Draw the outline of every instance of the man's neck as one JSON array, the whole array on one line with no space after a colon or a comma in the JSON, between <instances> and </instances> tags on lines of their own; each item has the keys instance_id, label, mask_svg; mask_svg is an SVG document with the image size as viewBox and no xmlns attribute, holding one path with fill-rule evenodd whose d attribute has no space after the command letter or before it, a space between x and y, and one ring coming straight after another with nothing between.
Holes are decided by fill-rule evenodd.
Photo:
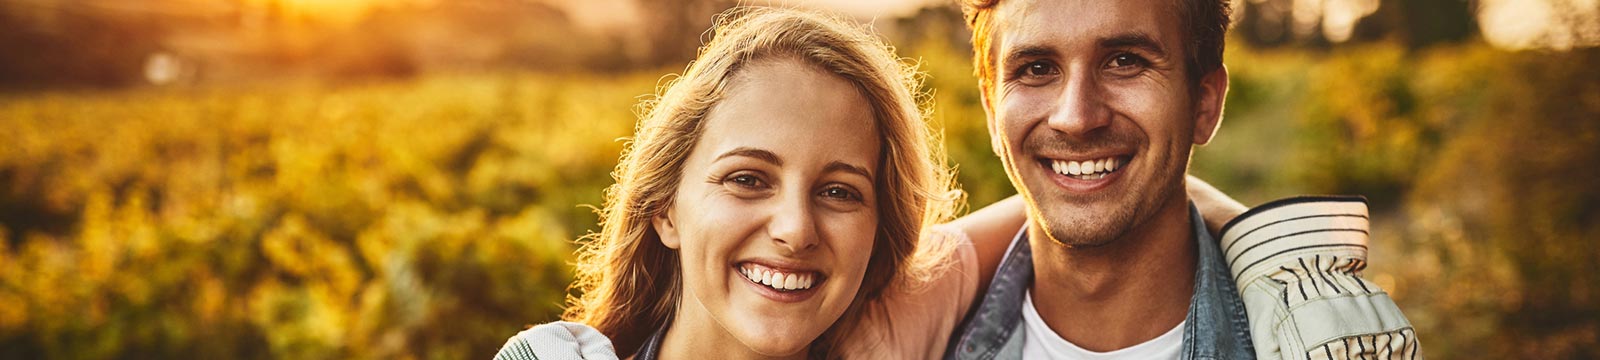
<instances>
[{"instance_id":1,"label":"man's neck","mask_svg":"<svg viewBox=\"0 0 1600 360\"><path fill-rule=\"evenodd\" d=\"M1125 348L1155 338L1176 326L1186 318L1194 287L1197 252L1186 196L1176 196L1145 223L1136 225L1129 233L1102 246L1069 248L1054 242L1036 226L1028 229L1035 274L1031 290L1035 308L1049 327L1064 339L1091 351L1109 351Z\"/></svg>"}]
</instances>

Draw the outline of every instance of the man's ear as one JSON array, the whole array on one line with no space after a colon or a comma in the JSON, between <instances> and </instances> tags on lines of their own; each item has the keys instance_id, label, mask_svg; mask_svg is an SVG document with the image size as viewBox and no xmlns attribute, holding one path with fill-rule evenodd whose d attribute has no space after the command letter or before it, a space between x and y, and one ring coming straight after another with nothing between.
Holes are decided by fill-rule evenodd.
<instances>
[{"instance_id":1,"label":"man's ear","mask_svg":"<svg viewBox=\"0 0 1600 360\"><path fill-rule=\"evenodd\" d=\"M679 234L675 226L672 207L668 206L663 211L652 217L651 222L663 245L674 250L679 249L681 245Z\"/></svg>"},{"instance_id":2,"label":"man's ear","mask_svg":"<svg viewBox=\"0 0 1600 360\"><path fill-rule=\"evenodd\" d=\"M1225 65L1205 75L1201 80L1195 108L1195 119L1194 144L1203 145L1211 141L1219 127L1222 119L1223 109L1229 82L1227 69Z\"/></svg>"}]
</instances>

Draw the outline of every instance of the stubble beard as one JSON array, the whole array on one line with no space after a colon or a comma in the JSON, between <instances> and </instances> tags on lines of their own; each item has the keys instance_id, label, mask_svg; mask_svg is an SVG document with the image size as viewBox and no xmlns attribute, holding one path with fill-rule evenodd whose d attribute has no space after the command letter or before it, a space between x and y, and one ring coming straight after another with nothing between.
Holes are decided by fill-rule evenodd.
<instances>
[{"instance_id":1,"label":"stubble beard","mask_svg":"<svg viewBox=\"0 0 1600 360\"><path fill-rule=\"evenodd\" d=\"M1121 202L1106 204L1106 198L1098 199L1102 206L1086 206L1066 201L1056 202L1053 206L1039 201L1042 230L1056 243L1067 248L1094 248L1108 245L1128 236L1141 226L1146 226L1162 207L1175 196L1181 196L1184 189L1183 184L1184 164L1159 164L1158 168L1164 170L1149 187L1130 186L1128 197Z\"/></svg>"}]
</instances>

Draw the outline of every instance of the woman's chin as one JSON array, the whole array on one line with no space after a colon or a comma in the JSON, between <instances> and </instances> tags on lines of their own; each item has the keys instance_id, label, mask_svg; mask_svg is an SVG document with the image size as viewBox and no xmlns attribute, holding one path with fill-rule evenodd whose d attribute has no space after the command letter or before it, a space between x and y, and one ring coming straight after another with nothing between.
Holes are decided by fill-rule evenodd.
<instances>
[{"instance_id":1,"label":"woman's chin","mask_svg":"<svg viewBox=\"0 0 1600 360\"><path fill-rule=\"evenodd\" d=\"M810 343L791 344L787 343L768 342L761 344L747 344L753 352L760 354L763 356L776 358L783 357L793 357L803 355L808 350Z\"/></svg>"},{"instance_id":2,"label":"woman's chin","mask_svg":"<svg viewBox=\"0 0 1600 360\"><path fill-rule=\"evenodd\" d=\"M814 333L794 331L798 327L775 324L759 324L758 326L745 326L745 333L741 336L737 336L744 345L756 353L771 357L787 357L799 354L802 355L806 352L813 341L821 336L820 332Z\"/></svg>"}]
</instances>

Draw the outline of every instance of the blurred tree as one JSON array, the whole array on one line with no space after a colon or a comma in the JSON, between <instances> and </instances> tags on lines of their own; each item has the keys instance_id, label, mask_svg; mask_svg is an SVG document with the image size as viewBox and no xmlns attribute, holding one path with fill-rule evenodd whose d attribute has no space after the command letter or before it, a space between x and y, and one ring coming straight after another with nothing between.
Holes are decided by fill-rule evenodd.
<instances>
[{"instance_id":1,"label":"blurred tree","mask_svg":"<svg viewBox=\"0 0 1600 360\"><path fill-rule=\"evenodd\" d=\"M645 39L642 45L646 48L645 57L639 64L649 67L655 67L667 65L678 66L687 63L693 59L703 41L708 41L711 33L707 30L714 21L713 15L739 4L734 0L639 0L641 34Z\"/></svg>"},{"instance_id":2,"label":"blurred tree","mask_svg":"<svg viewBox=\"0 0 1600 360\"><path fill-rule=\"evenodd\" d=\"M1360 21L1356 28L1355 40L1371 41L1393 38L1413 49L1422 48L1436 44L1458 42L1477 36L1479 30L1476 19L1476 7L1474 2L1469 0L1381 0L1376 12Z\"/></svg>"},{"instance_id":3,"label":"blurred tree","mask_svg":"<svg viewBox=\"0 0 1600 360\"><path fill-rule=\"evenodd\" d=\"M1600 249L1592 244L1600 235L1600 188L1594 181L1600 174L1600 122L1600 53L1600 49L1590 48L1561 53L1466 53L1436 64L1456 67L1447 78L1428 79L1472 100L1438 104L1436 111L1467 115L1451 126L1453 132L1435 161L1420 163L1415 190L1408 198L1412 232L1428 250L1435 251L1453 270L1419 287L1433 305L1427 309L1443 315L1435 328L1455 354L1499 358L1554 359L1593 359L1600 355ZM1496 341L1472 341L1475 328L1497 329L1487 334Z\"/></svg>"},{"instance_id":4,"label":"blurred tree","mask_svg":"<svg viewBox=\"0 0 1600 360\"><path fill-rule=\"evenodd\" d=\"M15 88L34 88L55 84L82 86L113 86L137 83L141 78L141 69L147 56L159 49L159 38L169 30L163 14L122 6L112 1L52 1L16 1L0 2L0 24L7 24L0 33L0 60L0 86Z\"/></svg>"},{"instance_id":5,"label":"blurred tree","mask_svg":"<svg viewBox=\"0 0 1600 360\"><path fill-rule=\"evenodd\" d=\"M1475 3L1468 0L1368 0L1377 3L1376 10L1358 19L1348 39L1330 38L1328 24L1331 14L1359 14L1365 3L1359 0L1243 0L1233 2L1238 17L1234 34L1249 44L1257 47L1294 46L1324 48L1337 41L1370 42L1393 38L1414 50L1436 44L1456 42L1474 37L1478 34Z\"/></svg>"},{"instance_id":6,"label":"blurred tree","mask_svg":"<svg viewBox=\"0 0 1600 360\"><path fill-rule=\"evenodd\" d=\"M1234 37L1242 40L1246 43L1259 48L1266 48L1280 46L1291 43L1296 40L1290 29L1293 23L1292 12L1292 0L1245 0L1231 2L1234 8L1235 20L1234 28L1230 31Z\"/></svg>"}]
</instances>

